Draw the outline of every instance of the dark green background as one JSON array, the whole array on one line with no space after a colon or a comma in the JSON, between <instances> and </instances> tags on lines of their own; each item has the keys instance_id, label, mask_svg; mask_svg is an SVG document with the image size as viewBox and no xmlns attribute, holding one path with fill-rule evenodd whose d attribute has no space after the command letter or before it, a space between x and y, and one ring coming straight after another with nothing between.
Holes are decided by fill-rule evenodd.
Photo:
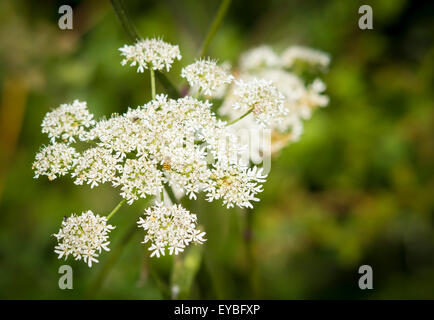
<instances>
[{"instance_id":1,"label":"dark green background","mask_svg":"<svg viewBox=\"0 0 434 320\"><path fill-rule=\"evenodd\" d=\"M331 298L434 298L434 139L433 66L434 61L432 4L420 1L234 1L210 48L209 55L222 61L228 60L235 64L242 51L263 43L270 44L278 51L294 44L308 45L328 52L333 56L330 69L324 80L328 86L329 106L316 112L306 126L301 141L288 147L274 161L260 201L248 217L239 210L227 210L218 203L196 202L190 206L206 229L208 240L188 298L269 298L278 299ZM58 231L63 216L89 210L105 215L121 200L117 191L106 185L92 190L86 186L75 186L68 177L50 183L44 178L34 181L31 166L35 153L48 140L39 130L44 113L59 105L74 99L87 100L90 109L98 117L144 104L150 97L149 76L120 65L119 48L128 40L108 1L70 1L74 9L74 30L64 32L57 27L58 9L65 1L7 1L0 2L0 92L1 96L0 131L0 298L91 298L156 299L167 296L173 258L144 260L145 248L140 242L143 235L139 230L125 249L98 291L86 295L104 264L113 252L100 255L101 262L91 269L81 262L67 261L74 268L74 290L60 290L57 285L60 262L53 251L55 240L51 235ZM180 46L183 59L175 64L168 78L181 85L180 69L194 60L218 5L218 1L127 1L126 6L143 37L159 36ZM122 237L146 206L145 200L123 208L111 221L118 227L112 232L112 249L118 246ZM374 15L374 31L358 29L358 9L361 4L371 4ZM374 290L358 289L358 266L370 264L374 271Z\"/></svg>"}]
</instances>

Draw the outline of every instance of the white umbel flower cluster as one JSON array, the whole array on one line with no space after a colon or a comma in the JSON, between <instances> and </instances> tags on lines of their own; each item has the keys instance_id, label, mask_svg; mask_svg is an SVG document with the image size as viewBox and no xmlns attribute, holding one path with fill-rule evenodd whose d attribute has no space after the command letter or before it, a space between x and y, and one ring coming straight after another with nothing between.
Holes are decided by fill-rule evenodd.
<instances>
[{"instance_id":1,"label":"white umbel flower cluster","mask_svg":"<svg viewBox=\"0 0 434 320\"><path fill-rule=\"evenodd\" d=\"M182 69L181 76L187 80L189 84L192 88L196 88L208 96L214 96L222 90L233 80L233 76L228 73L223 67L218 66L216 61L209 59L200 59L193 63Z\"/></svg>"},{"instance_id":2,"label":"white umbel flower cluster","mask_svg":"<svg viewBox=\"0 0 434 320\"><path fill-rule=\"evenodd\" d=\"M84 133L85 129L88 128L94 124L93 115L89 113L86 102L81 102L78 100L74 100L72 104L62 104L57 108L51 112L47 113L42 122L42 132L47 133L52 142L53 142L57 139L68 143L75 142L75 137L80 136Z\"/></svg>"},{"instance_id":3,"label":"white umbel flower cluster","mask_svg":"<svg viewBox=\"0 0 434 320\"><path fill-rule=\"evenodd\" d=\"M192 243L201 244L207 240L204 238L205 233L196 228L197 220L196 215L191 213L180 205L174 205L166 207L162 202L160 202L145 210L145 218L140 218L138 222L139 227L142 227L146 232L143 243L151 242L151 246L147 249L151 252L151 257L156 256L164 255L167 249L170 255L174 254L176 255L184 251L185 247Z\"/></svg>"},{"instance_id":4,"label":"white umbel flower cluster","mask_svg":"<svg viewBox=\"0 0 434 320\"><path fill-rule=\"evenodd\" d=\"M240 59L240 69L244 72L264 68L272 68L279 67L281 63L280 57L278 56L270 46L266 45L262 45L260 46L249 50L243 54Z\"/></svg>"},{"instance_id":5,"label":"white umbel flower cluster","mask_svg":"<svg viewBox=\"0 0 434 320\"><path fill-rule=\"evenodd\" d=\"M324 95L325 85L319 78L307 84L299 77L288 71L294 64L290 61L303 58L313 64L325 66L329 62L317 52L291 48L279 57L269 46L262 46L243 55L240 64L240 72L235 73L237 81L227 68L210 59L201 59L182 69L182 75L194 91L204 93L195 98L188 96L172 100L167 95L158 95L142 106L96 121L88 110L86 102L75 101L71 104L64 104L46 115L42 124L42 131L47 134L52 144L42 147L33 164L36 178L45 174L50 181L69 172L77 185L87 184L92 188L106 182L119 189L120 194L129 205L139 199L151 196L172 195L168 187L177 195L195 199L201 191L209 202L219 200L227 207L253 208L253 202L259 201L258 194L262 192L266 176L260 168L250 165L250 161L258 164L246 151L258 155L276 151L300 136L304 120L308 119L315 108L327 105L328 97ZM197 229L197 216L179 205L159 202L147 209L137 224L146 231L144 243L150 243L151 256L179 254L191 243L203 244L205 233ZM62 258L71 255L77 260L83 259L90 267L104 249L108 252L108 234L114 227L107 224L107 219L88 211L78 216L74 214L62 222L62 227L55 236L59 242L54 251ZM128 63L142 73L145 69L169 71L174 61L182 59L178 46L169 44L159 39L146 39L119 49L123 57L122 66ZM238 134L244 127L259 133L252 140L260 141L265 130L271 131L270 145L254 151ZM212 103L202 97L225 98L220 113L231 119L230 123L218 118L212 111ZM72 146L78 140L80 153ZM120 205L111 212L110 217L119 209Z\"/></svg>"},{"instance_id":6,"label":"white umbel flower cluster","mask_svg":"<svg viewBox=\"0 0 434 320\"><path fill-rule=\"evenodd\" d=\"M129 204L131 204L140 198L144 198L148 195L155 195L160 194L163 190L162 180L163 178L163 173L157 169L157 162L154 160L148 160L143 156L137 159L127 159L124 165L119 168L120 175L113 179L113 186L121 186L121 196L127 200Z\"/></svg>"},{"instance_id":7,"label":"white umbel flower cluster","mask_svg":"<svg viewBox=\"0 0 434 320\"><path fill-rule=\"evenodd\" d=\"M93 145L79 155L74 149L62 144L56 144L44 148L38 155L34 164L35 176L46 175L52 179L70 172L76 185L88 184L92 188L104 183L110 183L121 190L120 194L130 204L141 198L159 195L167 184L194 199L199 192L206 192L208 199L222 199L225 206L251 207L250 201L256 201L255 195L262 191L261 185L264 177L246 174L248 166L240 164L239 159L244 149L235 135L228 131L225 122L218 120L211 111L211 104L207 101L202 101L189 96L175 100L159 94L155 100L135 109L130 109L122 115L115 114L110 118L96 122L94 126L81 134L83 140ZM227 183L223 183L224 179L239 181L239 188L228 188Z\"/></svg>"},{"instance_id":8,"label":"white umbel flower cluster","mask_svg":"<svg viewBox=\"0 0 434 320\"><path fill-rule=\"evenodd\" d=\"M316 68L320 71L324 71L330 62L329 54L316 50L297 46L288 48L279 57L270 46L261 46L248 51L241 56L239 63L240 70L234 83L229 89L221 107L219 113L232 119L242 116L246 108L235 108L240 97L237 91L237 84L241 81L248 83L256 78L271 82L283 96L285 113L278 117L279 121L268 122L266 127L262 125L258 125L258 121L254 121L255 117L249 115L229 127L233 134L247 130L256 133L251 135L251 141L250 145L252 162L256 155L264 155L277 152L288 144L299 140L304 128L304 121L309 119L316 108L327 106L329 99L324 93L326 87L323 81L318 78L311 82L306 83L301 76L295 73L298 69L294 69L296 60L306 61L308 66Z\"/></svg>"},{"instance_id":9,"label":"white umbel flower cluster","mask_svg":"<svg viewBox=\"0 0 434 320\"><path fill-rule=\"evenodd\" d=\"M284 51L281 56L281 61L283 66L288 68L292 67L297 60L303 61L315 66L316 65L325 68L329 66L330 60L330 55L322 51L309 48L301 46L291 46Z\"/></svg>"},{"instance_id":10,"label":"white umbel flower cluster","mask_svg":"<svg viewBox=\"0 0 434 320\"><path fill-rule=\"evenodd\" d=\"M234 206L234 204L238 204L240 207L253 208L251 201L259 201L259 199L254 196L263 191L261 183L265 182L266 175L262 175L262 169L257 169L257 167L249 168L245 166L235 165L229 165L225 167L221 166L216 168L212 171L212 178L211 183L208 184L206 189L207 193L207 201L211 202L216 199L223 199L223 204L229 208Z\"/></svg>"},{"instance_id":11,"label":"white umbel flower cluster","mask_svg":"<svg viewBox=\"0 0 434 320\"><path fill-rule=\"evenodd\" d=\"M102 251L102 250L109 251L108 245L111 243L108 240L110 231L115 228L111 225L107 224L107 217L96 215L90 210L79 215L72 214L70 217L63 219L62 226L57 234L53 235L59 240L54 252L58 254L58 258L67 257L71 254L77 261L82 259L90 268L94 262L98 262L97 258Z\"/></svg>"},{"instance_id":12,"label":"white umbel flower cluster","mask_svg":"<svg viewBox=\"0 0 434 320\"><path fill-rule=\"evenodd\" d=\"M324 82L317 77L312 83L305 85L301 79L294 74L281 69L272 69L270 70L265 70L260 73L261 77L272 81L284 96L285 98L285 104L289 112L282 122L276 127L282 132L286 131L297 121L296 118L298 118L303 130L301 121L310 119L313 111L317 108L327 106L329 100L327 96L323 94L326 88ZM299 139L299 135L293 137Z\"/></svg>"},{"instance_id":13,"label":"white umbel flower cluster","mask_svg":"<svg viewBox=\"0 0 434 320\"><path fill-rule=\"evenodd\" d=\"M39 176L43 175L47 176L50 181L54 180L59 176L63 176L67 174L74 164L79 155L74 148L67 145L63 143L54 143L44 147L36 154L34 163L33 163L32 167L35 173L34 179L39 177Z\"/></svg>"},{"instance_id":14,"label":"white umbel flower cluster","mask_svg":"<svg viewBox=\"0 0 434 320\"><path fill-rule=\"evenodd\" d=\"M78 158L74 167L74 172L70 175L76 178L74 184L81 185L85 182L91 185L91 188L98 186L98 184L113 180L117 171L119 159L113 156L110 150L100 147L95 147L86 150L83 155Z\"/></svg>"},{"instance_id":15,"label":"white umbel flower cluster","mask_svg":"<svg viewBox=\"0 0 434 320\"><path fill-rule=\"evenodd\" d=\"M234 95L238 97L238 101L233 104L234 110L239 109L246 111L252 110L257 122L265 127L270 126L281 121L288 113L284 103L284 97L280 91L271 83L273 82L263 79L254 79L245 83L243 80L236 81L236 86L234 90Z\"/></svg>"},{"instance_id":16,"label":"white umbel flower cluster","mask_svg":"<svg viewBox=\"0 0 434 320\"><path fill-rule=\"evenodd\" d=\"M126 45L118 49L121 51L121 55L125 57L121 62L123 66L130 62L130 66L137 66L137 72L143 73L145 68L146 69L160 70L165 69L169 71L175 59L180 60L181 56L179 48L177 45L172 45L160 39L153 38L151 39L139 40L133 45Z\"/></svg>"}]
</instances>

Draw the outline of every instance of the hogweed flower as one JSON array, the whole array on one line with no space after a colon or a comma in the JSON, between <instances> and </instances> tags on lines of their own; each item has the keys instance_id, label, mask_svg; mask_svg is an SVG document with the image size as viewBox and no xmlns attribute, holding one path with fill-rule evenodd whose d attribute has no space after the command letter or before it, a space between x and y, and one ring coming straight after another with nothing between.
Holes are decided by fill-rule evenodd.
<instances>
[{"instance_id":1,"label":"hogweed flower","mask_svg":"<svg viewBox=\"0 0 434 320\"><path fill-rule=\"evenodd\" d=\"M36 155L32 167L35 172L34 178L37 178L41 175L46 175L50 181L55 179L59 176L64 176L69 172L79 155L74 148L67 145L63 143L54 143L43 147Z\"/></svg>"},{"instance_id":2,"label":"hogweed flower","mask_svg":"<svg viewBox=\"0 0 434 320\"><path fill-rule=\"evenodd\" d=\"M243 80L236 81L236 87L233 94L238 97L238 101L233 104L234 109L240 109L248 112L250 109L253 113L257 122L265 127L274 125L272 123L280 122L288 112L284 104L284 97L280 91L271 83L273 82L263 79L254 79L245 83Z\"/></svg>"},{"instance_id":3,"label":"hogweed flower","mask_svg":"<svg viewBox=\"0 0 434 320\"><path fill-rule=\"evenodd\" d=\"M323 68L329 67L330 60L330 56L325 52L301 46L291 46L282 53L281 57L282 65L288 68L292 67L297 60L303 61L308 63L313 66L317 65Z\"/></svg>"},{"instance_id":4,"label":"hogweed flower","mask_svg":"<svg viewBox=\"0 0 434 320\"><path fill-rule=\"evenodd\" d=\"M242 55L240 59L240 67L242 71L249 71L262 68L272 68L279 67L281 63L279 57L270 46L264 45L249 50Z\"/></svg>"},{"instance_id":5,"label":"hogweed flower","mask_svg":"<svg viewBox=\"0 0 434 320\"><path fill-rule=\"evenodd\" d=\"M124 165L119 168L120 176L113 179L113 186L121 186L121 196L127 200L128 204L132 204L136 200L140 198L144 198L148 195L159 195L163 190L162 177L163 175L161 171L157 169L157 165L156 161L148 160L143 156L138 159L127 159Z\"/></svg>"},{"instance_id":6,"label":"hogweed flower","mask_svg":"<svg viewBox=\"0 0 434 320\"><path fill-rule=\"evenodd\" d=\"M83 135L86 128L88 128L94 124L93 115L89 113L86 102L81 102L78 100L74 100L72 104L62 104L57 108L46 114L41 125L43 133L47 133L52 142L53 142L57 139L68 143L75 142L75 137Z\"/></svg>"},{"instance_id":7,"label":"hogweed flower","mask_svg":"<svg viewBox=\"0 0 434 320\"><path fill-rule=\"evenodd\" d=\"M108 181L113 181L118 165L119 159L112 155L110 150L100 147L95 147L86 150L77 160L74 171L71 175L72 177L76 177L74 184L81 185L85 182L91 185L92 188L100 183L104 183Z\"/></svg>"},{"instance_id":8,"label":"hogweed flower","mask_svg":"<svg viewBox=\"0 0 434 320\"><path fill-rule=\"evenodd\" d=\"M327 95L323 94L326 89L326 85L323 81L319 79L315 79L312 83L307 86L306 94L301 97L301 104L305 106L308 110L306 118L310 118L312 109L319 107L326 107L329 102L329 98Z\"/></svg>"},{"instance_id":9,"label":"hogweed flower","mask_svg":"<svg viewBox=\"0 0 434 320\"><path fill-rule=\"evenodd\" d=\"M191 87L199 90L208 96L213 96L221 91L227 85L233 80L233 76L228 73L223 67L218 66L216 61L209 59L200 59L193 63L182 69L181 76L186 79Z\"/></svg>"},{"instance_id":10,"label":"hogweed flower","mask_svg":"<svg viewBox=\"0 0 434 320\"><path fill-rule=\"evenodd\" d=\"M52 235L57 238L58 243L55 249L59 259L63 257L67 259L69 255L73 256L75 260L81 260L81 259L91 267L93 262L98 262L97 258L102 251L102 250L109 251L108 245L111 243L108 240L109 236L108 233L115 228L114 226L107 224L107 217L96 215L90 210L79 215L73 214L62 221L62 226L57 234Z\"/></svg>"},{"instance_id":11,"label":"hogweed flower","mask_svg":"<svg viewBox=\"0 0 434 320\"><path fill-rule=\"evenodd\" d=\"M208 181L206 189L207 193L207 201L211 202L217 199L223 199L223 204L230 208L235 204L241 208L253 208L251 201L259 201L259 199L254 196L263 191L261 183L265 182L266 175L262 175L262 169L258 169L257 167L250 168L239 164L229 164L225 166L216 166L212 171L212 178Z\"/></svg>"},{"instance_id":12,"label":"hogweed flower","mask_svg":"<svg viewBox=\"0 0 434 320\"><path fill-rule=\"evenodd\" d=\"M118 49L121 51L121 55L125 57L121 62L122 66L130 62L130 66L137 66L137 72L143 73L144 69L161 70L165 68L168 72L175 59L180 60L181 56L179 48L177 45L172 45L160 39L153 38L151 39L139 40L133 45L126 45Z\"/></svg>"},{"instance_id":13,"label":"hogweed flower","mask_svg":"<svg viewBox=\"0 0 434 320\"><path fill-rule=\"evenodd\" d=\"M37 155L33 167L36 178L44 174L51 180L70 173L76 185L89 184L91 188L107 182L120 189L120 195L125 199L105 218L88 211L78 216L74 214L64 220L58 233L54 235L58 241L55 251L61 258L71 255L77 260L83 259L90 267L103 250L108 251L108 234L114 227L107 224L107 220L119 209L123 202L132 203L140 198L164 194L164 186L170 186L178 195L196 199L198 192L203 192L208 201L221 200L226 207L252 208L263 188L266 177L263 170L242 161L248 146L237 134L237 130L246 126L258 133L262 132L271 137L271 146L256 150L256 154L271 152L298 138L303 128L303 120L309 117L312 109L328 104L328 97L324 95L325 85L318 79L307 86L300 78L283 68L291 66L290 57L303 57L309 61L324 65L328 64L322 56L293 49L284 53L281 60L269 46L263 46L249 52L242 56L240 78L227 90L234 78L227 68L210 59L201 59L182 69L182 75L194 90L210 97L226 96L221 113L229 106L230 110L226 115L233 119L233 113L240 112L237 119L227 122L218 118L212 111L211 101L186 96L178 99L170 99L165 95L155 95L154 70L170 69L174 61L182 59L178 47L157 39L145 39L119 49L123 58L122 65L136 66L138 73L150 68L153 99L144 105L120 114L114 114L109 118L95 121L87 109L86 102L75 101L71 104L64 104L46 115L42 124L42 131L48 134L52 144L43 147ZM159 202L146 210L138 225L147 231L143 243L150 243L151 256L179 254L191 243L202 244L205 240L205 233L198 229L196 215L179 205L165 205ZM89 146L80 154L71 145L77 138ZM252 140L259 141L263 137L259 135ZM245 117L251 113L254 117Z\"/></svg>"},{"instance_id":14,"label":"hogweed flower","mask_svg":"<svg viewBox=\"0 0 434 320\"><path fill-rule=\"evenodd\" d=\"M197 222L197 216L191 213L180 205L174 205L167 207L161 202L145 210L145 218L141 217L137 223L141 227L147 232L142 243L152 243L148 250L152 252L150 256L155 256L160 257L160 254L164 256L167 248L170 255L174 254L176 255L184 251L185 247L192 243L201 244L207 240L204 239L205 233L196 228Z\"/></svg>"},{"instance_id":15,"label":"hogweed flower","mask_svg":"<svg viewBox=\"0 0 434 320\"><path fill-rule=\"evenodd\" d=\"M41 150L34 165L36 176L44 174L53 179L58 175L63 175L70 171L76 185L90 184L91 188L107 182L120 189L120 194L130 205L137 199L161 194L164 182L195 200L199 192L205 192L209 199L223 199L224 205L245 207L262 189L256 187L257 179L245 174L245 168L238 164L238 159L246 149L240 144L237 137L227 129L226 122L219 120L211 111L211 103L188 96L175 100L159 94L155 99L144 105L135 109L130 109L122 115L115 114L111 118L98 121L90 130L83 133L83 139L96 145L85 150L82 154L74 153L74 149L68 149L66 145ZM215 173L231 165L231 176L244 179L249 186L249 191L226 188L225 184L215 183ZM237 196L237 192L249 194ZM56 149L66 150L63 154Z\"/></svg>"},{"instance_id":16,"label":"hogweed flower","mask_svg":"<svg viewBox=\"0 0 434 320\"><path fill-rule=\"evenodd\" d=\"M246 130L257 134L250 134L250 159L255 163L255 159L267 157L277 152L288 144L299 140L303 131L304 121L310 118L314 108L327 106L329 98L324 94L325 84L319 79L315 79L312 83L308 84L299 76L285 69L292 67L294 61L304 58L310 61L309 63L326 67L330 60L328 54L313 49L294 47L284 53L284 59L279 58L269 46L261 46L248 51L241 56L239 63L241 72L238 76L238 80L229 90L218 113L229 117L231 125L227 128L238 137ZM277 121L268 122L267 128L257 122L254 117L245 117L246 107L236 109L232 108L239 98L237 94L237 84L240 80L248 82L255 77L269 81L283 94L286 113ZM267 132L268 128L272 130Z\"/></svg>"}]
</instances>

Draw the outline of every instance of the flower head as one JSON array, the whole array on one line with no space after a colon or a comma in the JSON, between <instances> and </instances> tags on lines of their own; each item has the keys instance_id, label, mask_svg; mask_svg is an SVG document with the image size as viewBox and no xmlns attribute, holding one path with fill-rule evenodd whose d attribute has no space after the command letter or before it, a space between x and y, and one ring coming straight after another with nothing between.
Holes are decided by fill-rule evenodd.
<instances>
[{"instance_id":1,"label":"flower head","mask_svg":"<svg viewBox=\"0 0 434 320\"><path fill-rule=\"evenodd\" d=\"M266 45L263 45L249 50L242 55L240 59L240 66L241 70L246 71L253 70L261 68L272 68L280 66L280 59L271 47Z\"/></svg>"},{"instance_id":2,"label":"flower head","mask_svg":"<svg viewBox=\"0 0 434 320\"><path fill-rule=\"evenodd\" d=\"M246 111L251 110L253 113L257 122L264 126L270 126L274 123L281 121L288 111L284 104L284 97L280 91L271 83L273 82L263 79L254 79L245 83L243 80L236 81L236 87L233 94L238 97L238 101L234 104L234 108Z\"/></svg>"},{"instance_id":3,"label":"flower head","mask_svg":"<svg viewBox=\"0 0 434 320\"><path fill-rule=\"evenodd\" d=\"M193 63L182 69L181 76L184 78L186 78L190 86L194 88L199 88L199 90L202 90L205 95L212 96L219 92L228 84L233 80L233 76L228 73L224 68L217 65L216 61L209 59L200 59Z\"/></svg>"},{"instance_id":4,"label":"flower head","mask_svg":"<svg viewBox=\"0 0 434 320\"><path fill-rule=\"evenodd\" d=\"M181 56L179 48L177 45L172 45L160 39L151 38L153 39L138 40L134 45L125 45L119 49L121 51L121 55L125 57L120 64L124 65L130 62L130 66L137 66L137 72L144 72L145 69L161 70L165 68L168 72L175 59L180 60Z\"/></svg>"},{"instance_id":5,"label":"flower head","mask_svg":"<svg viewBox=\"0 0 434 320\"><path fill-rule=\"evenodd\" d=\"M82 259L91 267L93 262L98 262L97 258L102 251L102 249L109 251L108 233L115 228L111 225L107 224L107 218L104 216L95 215L91 210L84 212L79 216L74 214L62 221L62 226L57 234L53 235L59 240L54 252L59 255L58 258L67 257L71 254L77 261Z\"/></svg>"},{"instance_id":6,"label":"flower head","mask_svg":"<svg viewBox=\"0 0 434 320\"><path fill-rule=\"evenodd\" d=\"M42 148L39 153L36 154L35 161L32 166L35 172L34 178L37 178L41 175L46 175L49 180L54 180L59 176L63 176L67 174L72 167L79 155L74 148L67 145L63 143L54 143L49 145Z\"/></svg>"},{"instance_id":7,"label":"flower head","mask_svg":"<svg viewBox=\"0 0 434 320\"><path fill-rule=\"evenodd\" d=\"M93 115L89 113L86 102L81 102L78 100L74 100L72 104L62 104L57 108L45 115L42 124L42 132L47 133L52 142L58 139L68 143L75 142L75 137L83 135L86 128L88 128L94 124Z\"/></svg>"},{"instance_id":8,"label":"flower head","mask_svg":"<svg viewBox=\"0 0 434 320\"><path fill-rule=\"evenodd\" d=\"M167 207L161 202L145 210L145 218L140 218L138 222L139 227L141 227L147 232L142 243L152 243L148 250L152 251L151 256L156 256L165 255L166 248L170 255L174 254L176 255L185 250L183 249L191 243L201 244L207 239L204 239L205 233L196 228L197 219L196 215L191 213L180 205L174 205Z\"/></svg>"},{"instance_id":9,"label":"flower head","mask_svg":"<svg viewBox=\"0 0 434 320\"><path fill-rule=\"evenodd\" d=\"M138 197L144 198L148 195L156 195L161 193L163 189L162 180L163 176L161 171L157 169L157 165L156 161L148 160L143 156L138 159L127 159L124 165L119 168L120 176L113 179L113 186L121 186L121 196L127 200L129 204L140 198Z\"/></svg>"},{"instance_id":10,"label":"flower head","mask_svg":"<svg viewBox=\"0 0 434 320\"><path fill-rule=\"evenodd\" d=\"M325 68L329 66L330 60L330 56L326 53L322 51L317 50L306 47L298 46L291 46L283 52L281 56L282 65L288 68L292 67L297 60L303 61L315 66L316 65Z\"/></svg>"},{"instance_id":11,"label":"flower head","mask_svg":"<svg viewBox=\"0 0 434 320\"><path fill-rule=\"evenodd\" d=\"M135 109L130 109L122 115L114 114L111 118L98 121L91 129L82 134L83 139L96 145L87 149L81 154L75 153L74 149L64 145L43 149L34 164L36 175L48 175L51 180L70 171L76 185L87 183L92 188L106 182L120 188L120 195L130 204L140 198L160 194L165 183L193 199L202 191L216 193L208 199L223 199L226 205L246 206L248 201L252 201L260 189L250 184L251 177L245 174L245 168L237 164L245 149L236 136L227 129L225 121L219 120L211 110L211 103L188 96L177 99L170 99L164 95L159 95L148 103ZM233 195L237 190L213 192L221 187L215 176L215 169L223 166L230 166L231 176L242 176L249 189L238 189L241 194L239 199Z\"/></svg>"},{"instance_id":12,"label":"flower head","mask_svg":"<svg viewBox=\"0 0 434 320\"><path fill-rule=\"evenodd\" d=\"M100 183L104 183L108 181L113 181L115 175L117 171L119 159L112 155L110 150L100 147L95 147L86 150L77 160L74 171L71 175L72 177L76 177L74 184L81 185L85 182L91 185L92 188Z\"/></svg>"},{"instance_id":13,"label":"flower head","mask_svg":"<svg viewBox=\"0 0 434 320\"><path fill-rule=\"evenodd\" d=\"M223 204L230 208L236 205L241 208L253 208L251 201L260 201L255 195L263 191L261 183L265 182L266 175L262 175L262 170L256 167L250 168L239 163L237 164L216 165L212 171L212 177L208 182L205 190L207 193L207 201L210 202L217 199L223 199Z\"/></svg>"}]
</instances>

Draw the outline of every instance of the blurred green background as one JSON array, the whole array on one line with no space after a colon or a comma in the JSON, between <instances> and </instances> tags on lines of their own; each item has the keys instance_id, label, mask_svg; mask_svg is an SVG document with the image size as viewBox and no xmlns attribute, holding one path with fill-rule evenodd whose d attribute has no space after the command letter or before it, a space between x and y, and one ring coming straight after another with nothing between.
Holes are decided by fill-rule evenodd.
<instances>
[{"instance_id":1,"label":"blurred green background","mask_svg":"<svg viewBox=\"0 0 434 320\"><path fill-rule=\"evenodd\" d=\"M434 61L432 3L419 1L300 1L234 1L209 50L209 56L235 64L243 50L265 43L279 50L294 44L311 46L329 52L333 58L330 69L324 79L331 102L327 108L318 110L306 125L301 141L286 148L274 161L260 201L249 215L237 210L227 210L218 203L209 204L202 199L189 205L206 229L208 241L202 248L194 247L179 258L144 259L146 248L140 243L143 233L137 230L122 251L116 251L147 204L145 200L126 206L110 221L118 227L112 232L111 252L100 255L100 263L89 269L83 262L67 261L74 269L74 290L60 290L58 268L65 263L54 254L55 238L50 235L57 232L63 217L90 209L99 214L107 214L120 200L119 194L108 185L93 189L75 186L68 177L49 183L45 177L34 181L31 165L40 146L49 140L40 132L40 124L45 113L62 103L78 99L87 101L91 112L98 117L144 104L150 97L148 76L122 66L118 50L128 39L108 1L68 1L74 11L74 30L64 32L58 28L58 8L67 1L44 1L2 0L0 7L0 298L61 299L84 298L156 299L170 297L170 285L175 281L193 282L189 292L181 292L181 298L341 299L434 298L434 108L433 99ZM126 0L125 4L142 37L159 36L180 46L183 59L175 64L168 78L179 84L181 67L193 62L220 1L150 1ZM364 264L372 265L374 273L374 290L358 289L358 267ZM374 30L359 30L358 25L358 7L370 3L374 14ZM178 265L178 274L172 274L173 264ZM109 259L118 252L118 259Z\"/></svg>"}]
</instances>

